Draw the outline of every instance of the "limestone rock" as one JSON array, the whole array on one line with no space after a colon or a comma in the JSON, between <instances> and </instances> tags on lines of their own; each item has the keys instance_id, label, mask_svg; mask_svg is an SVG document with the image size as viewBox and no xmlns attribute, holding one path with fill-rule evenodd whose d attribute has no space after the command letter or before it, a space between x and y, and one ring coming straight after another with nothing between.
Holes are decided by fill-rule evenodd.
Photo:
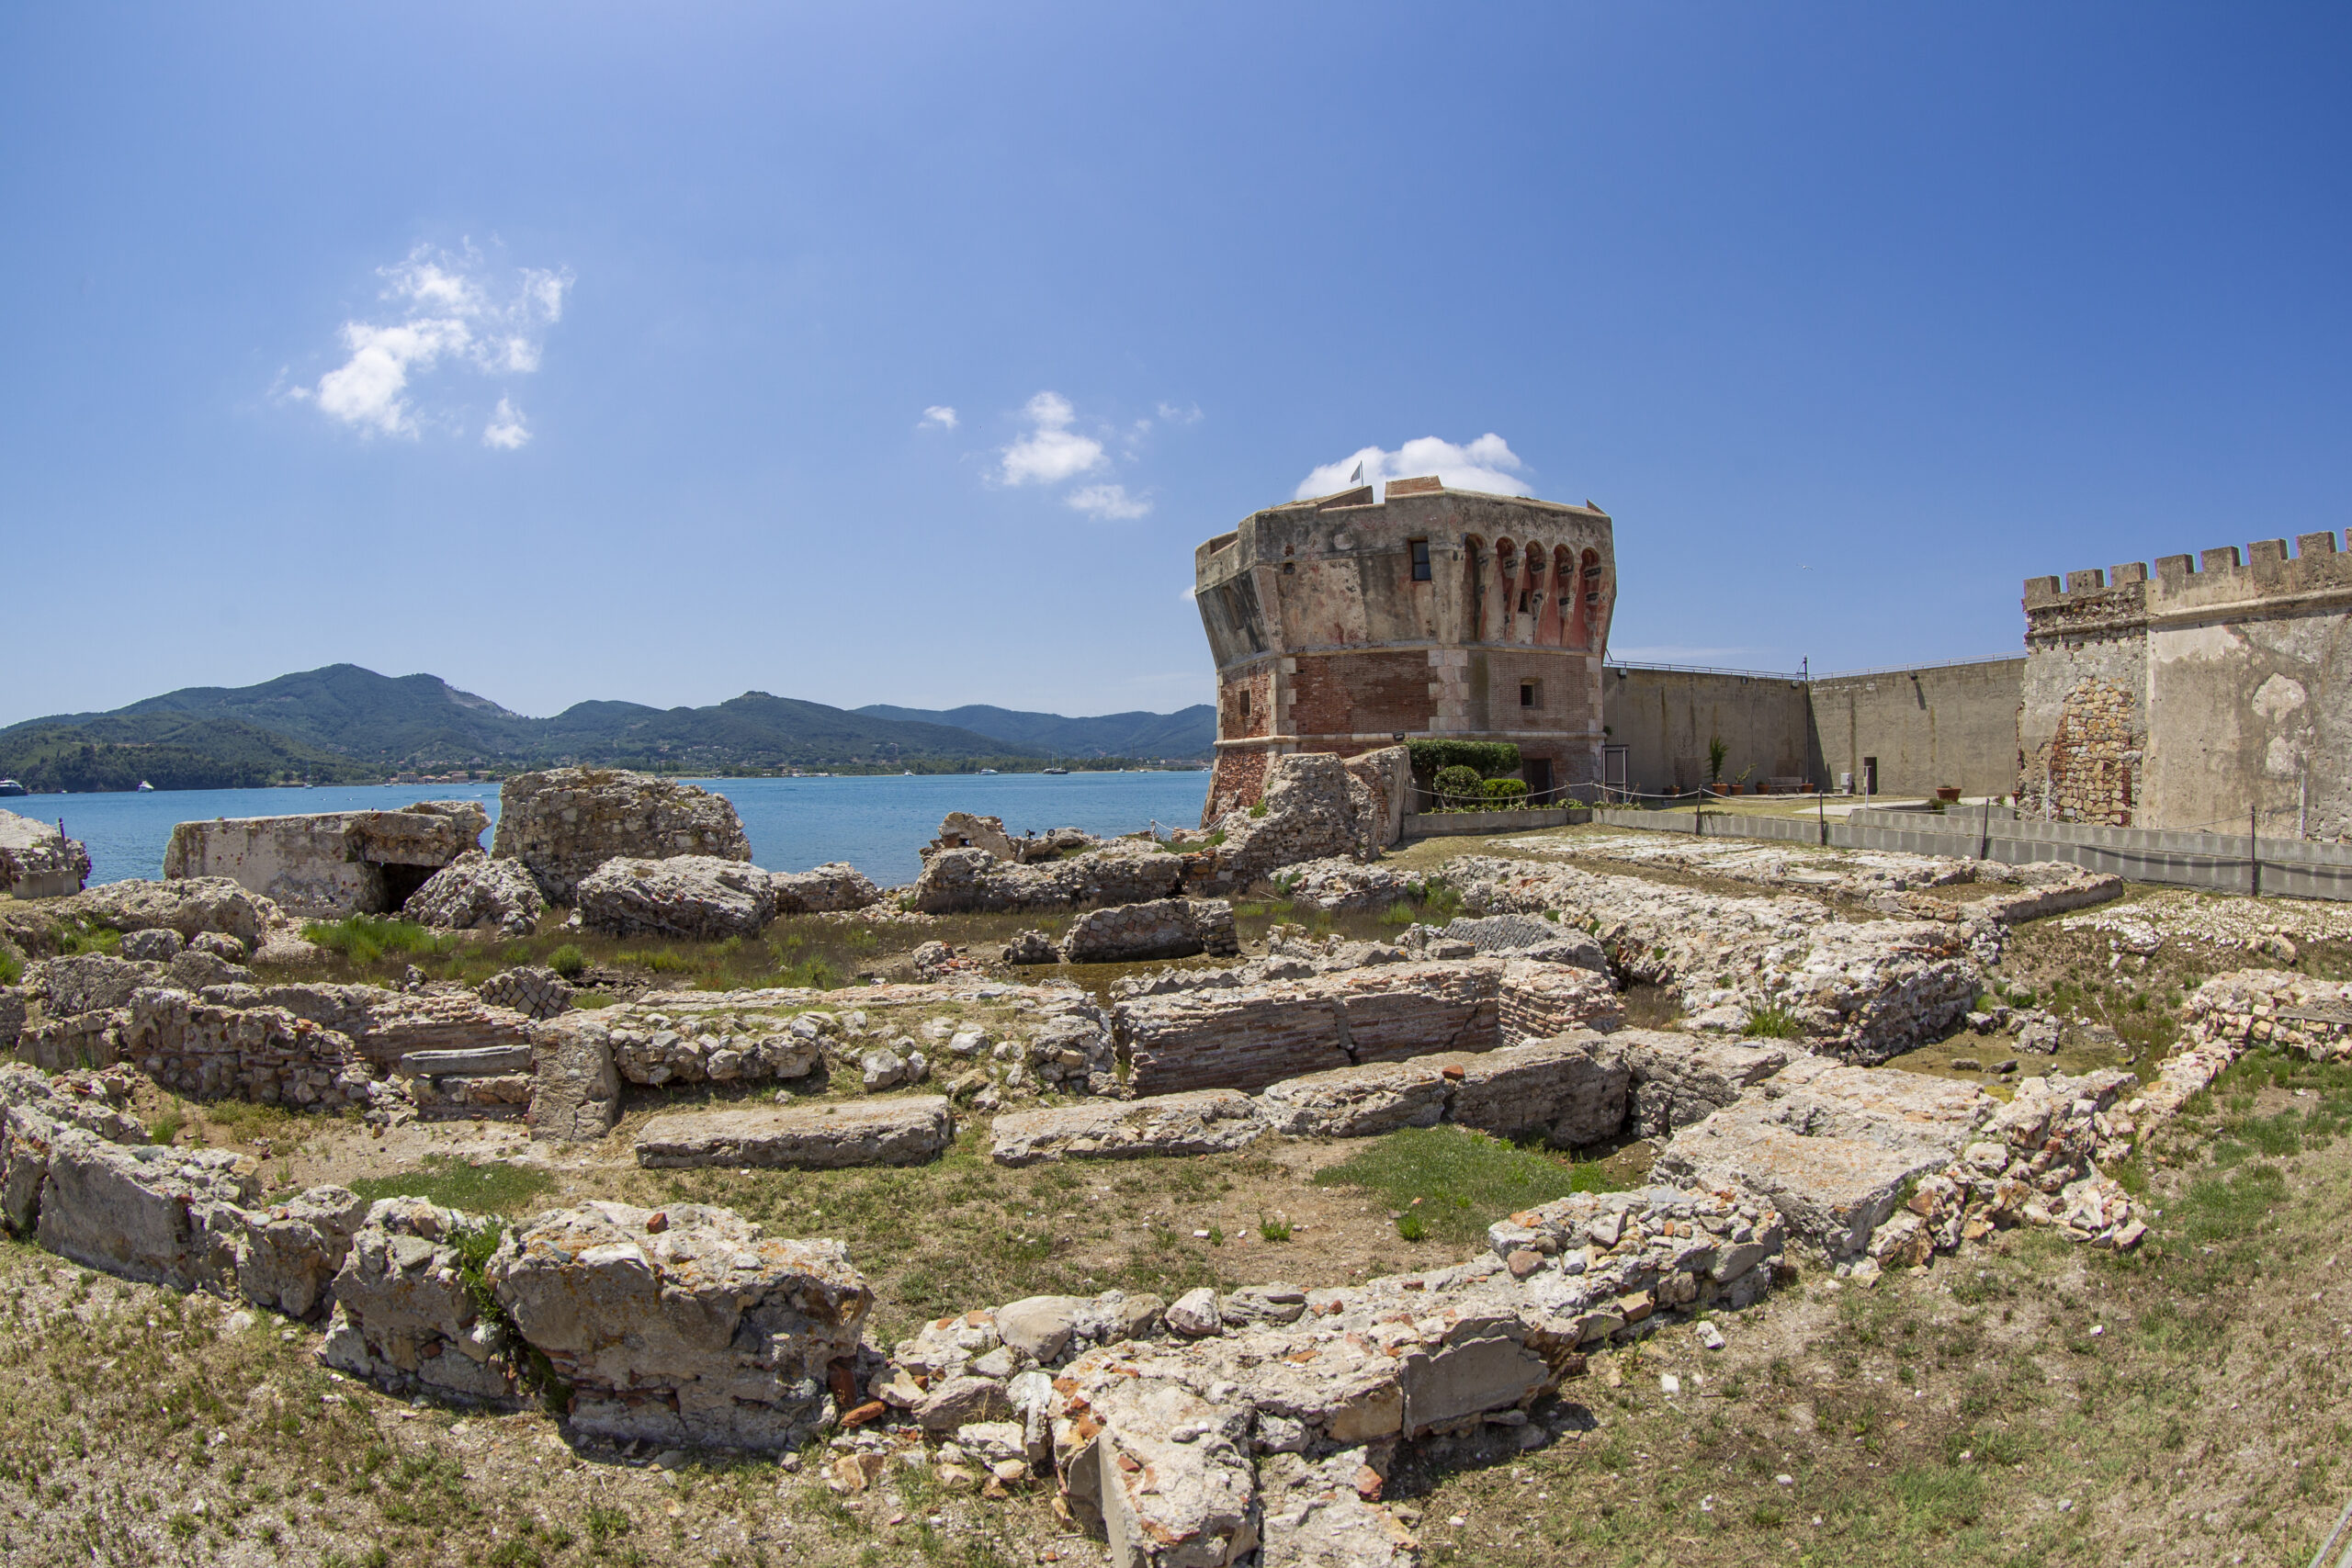
<instances>
[{"instance_id":1,"label":"limestone rock","mask_svg":"<svg viewBox=\"0 0 2352 1568\"><path fill-rule=\"evenodd\" d=\"M1206 1286L1182 1294L1167 1307L1162 1319L1172 1333L1188 1337L1210 1337L1222 1332L1224 1320L1216 1292Z\"/></svg>"},{"instance_id":2,"label":"limestone rock","mask_svg":"<svg viewBox=\"0 0 2352 1568\"><path fill-rule=\"evenodd\" d=\"M930 856L908 894L915 909L927 913L1047 911L1140 903L1174 897L1182 893L1185 858L1130 840L1119 841L1068 858L1024 865L1001 860L981 848L944 850Z\"/></svg>"},{"instance_id":3,"label":"limestone rock","mask_svg":"<svg viewBox=\"0 0 2352 1568\"><path fill-rule=\"evenodd\" d=\"M114 1145L76 1127L59 1125L50 1136L46 1174L40 1189L37 1234L43 1247L105 1273L190 1290L219 1281L233 1270L233 1247L211 1228L240 1204L252 1202L260 1190L250 1163L224 1150L182 1151L166 1147Z\"/></svg>"},{"instance_id":4,"label":"limestone rock","mask_svg":"<svg viewBox=\"0 0 2352 1568\"><path fill-rule=\"evenodd\" d=\"M1295 1136L1352 1137L1374 1135L1403 1127L1430 1127L1444 1118L1448 1097L1448 1081L1437 1068L1417 1062L1376 1063L1332 1069L1271 1084L1259 1096L1259 1114L1272 1128Z\"/></svg>"},{"instance_id":5,"label":"limestone rock","mask_svg":"<svg viewBox=\"0 0 2352 1568\"><path fill-rule=\"evenodd\" d=\"M435 874L405 902L401 910L405 919L436 929L493 931L526 938L535 931L545 906L538 886L530 874L515 861L492 858L477 850L469 850Z\"/></svg>"},{"instance_id":6,"label":"limestone rock","mask_svg":"<svg viewBox=\"0 0 2352 1568\"><path fill-rule=\"evenodd\" d=\"M1222 1153L1244 1146L1267 1130L1256 1118L1254 1101L1236 1089L1212 1089L1126 1101L1102 1100L997 1116L991 1126L991 1156L997 1164L1017 1167L1046 1161Z\"/></svg>"},{"instance_id":7,"label":"limestone rock","mask_svg":"<svg viewBox=\"0 0 2352 1568\"><path fill-rule=\"evenodd\" d=\"M1167 898L1080 913L1071 922L1061 942L1061 956L1068 963L1125 963L1207 954L1231 956L1239 952L1230 904L1223 899Z\"/></svg>"},{"instance_id":8,"label":"limestone rock","mask_svg":"<svg viewBox=\"0 0 2352 1568\"><path fill-rule=\"evenodd\" d=\"M154 962L167 964L180 954L186 945L186 940L177 931L164 928L125 933L119 948L119 957L133 962Z\"/></svg>"},{"instance_id":9,"label":"limestone rock","mask_svg":"<svg viewBox=\"0 0 2352 1568\"><path fill-rule=\"evenodd\" d=\"M1079 1314L1091 1303L1086 1297L1043 1296L1022 1299L996 1309L995 1322L1002 1342L1037 1362L1051 1363L1069 1345Z\"/></svg>"},{"instance_id":10,"label":"limestone rock","mask_svg":"<svg viewBox=\"0 0 2352 1568\"><path fill-rule=\"evenodd\" d=\"M953 1140L954 1123L945 1097L920 1096L818 1105L667 1113L647 1122L635 1142L639 1165L651 1169L705 1166L818 1168L923 1162L939 1153Z\"/></svg>"},{"instance_id":11,"label":"limestone rock","mask_svg":"<svg viewBox=\"0 0 2352 1568\"><path fill-rule=\"evenodd\" d=\"M327 1365L398 1394L424 1393L467 1402L514 1406L522 1401L515 1348L494 1320L483 1316L467 1280L470 1268L458 1244L461 1236L479 1236L489 1222L413 1198L392 1198L371 1204L333 1282L335 1303L319 1355Z\"/></svg>"},{"instance_id":12,"label":"limestone rock","mask_svg":"<svg viewBox=\"0 0 2352 1568\"><path fill-rule=\"evenodd\" d=\"M125 1007L139 987L154 985L164 973L160 964L150 966L101 953L89 953L47 960L34 966L28 974L28 988L43 1000L48 1016L54 1018Z\"/></svg>"},{"instance_id":13,"label":"limestone rock","mask_svg":"<svg viewBox=\"0 0 2352 1568\"><path fill-rule=\"evenodd\" d=\"M192 944L168 962L162 982L174 988L198 993L211 987L254 983L254 973L242 964L223 958L215 950ZM231 939L213 937L214 941L226 942Z\"/></svg>"},{"instance_id":14,"label":"limestone rock","mask_svg":"<svg viewBox=\"0 0 2352 1568\"><path fill-rule=\"evenodd\" d=\"M617 769L568 768L511 776L503 784L492 854L521 863L553 903L571 903L579 881L613 858L708 857L749 863L752 852L730 803L695 786ZM766 906L775 908L772 889Z\"/></svg>"},{"instance_id":15,"label":"limestone rock","mask_svg":"<svg viewBox=\"0 0 2352 1568\"><path fill-rule=\"evenodd\" d=\"M625 1081L656 1087L672 1083L796 1080L806 1077L822 1062L820 1037L760 1020L724 1015L715 1018L681 1018L671 1027L647 1029L626 1020L609 1028L615 1067Z\"/></svg>"},{"instance_id":16,"label":"limestone rock","mask_svg":"<svg viewBox=\"0 0 2352 1568\"><path fill-rule=\"evenodd\" d=\"M952 1432L966 1424L999 1420L1013 1413L1003 1382L984 1376L958 1375L932 1389L913 1409L914 1419L925 1431L936 1434Z\"/></svg>"},{"instance_id":17,"label":"limestone rock","mask_svg":"<svg viewBox=\"0 0 2352 1568\"><path fill-rule=\"evenodd\" d=\"M1837 1261L1862 1256L1873 1230L1890 1216L1905 1184L1952 1164L1995 1113L1996 1103L1965 1085L1904 1072L1845 1066L1814 1057L1790 1066L1725 1108L1679 1132L1661 1150L1655 1168L1658 1175L1707 1186L1738 1186L1768 1201L1786 1217L1790 1231Z\"/></svg>"},{"instance_id":18,"label":"limestone rock","mask_svg":"<svg viewBox=\"0 0 2352 1568\"><path fill-rule=\"evenodd\" d=\"M77 1127L110 1143L137 1145L150 1142L146 1129L128 1109L131 1101L133 1080L123 1068L105 1073L66 1072L52 1076L19 1063L0 1063L0 1105L25 1107L54 1122Z\"/></svg>"},{"instance_id":19,"label":"limestone rock","mask_svg":"<svg viewBox=\"0 0 2352 1568\"><path fill-rule=\"evenodd\" d=\"M1002 949L1002 962L1016 965L1033 965L1059 963L1060 950L1054 941L1044 932L1036 930L1024 930L1015 933Z\"/></svg>"},{"instance_id":20,"label":"limestone rock","mask_svg":"<svg viewBox=\"0 0 2352 1568\"><path fill-rule=\"evenodd\" d=\"M572 987L550 968L525 965L503 971L477 987L477 995L489 1006L504 1009L535 1020L551 1019L570 1010L574 994Z\"/></svg>"},{"instance_id":21,"label":"limestone rock","mask_svg":"<svg viewBox=\"0 0 2352 1568\"><path fill-rule=\"evenodd\" d=\"M55 953L57 928L75 922L86 922L125 932L153 929L173 929L193 942L204 932L220 932L242 943L238 958L258 947L273 923L282 918L273 901L252 894L230 878L215 876L172 881L130 880L106 884L66 897L33 903L0 903L0 933L29 953Z\"/></svg>"},{"instance_id":22,"label":"limestone rock","mask_svg":"<svg viewBox=\"0 0 2352 1568\"><path fill-rule=\"evenodd\" d=\"M310 1189L282 1204L243 1211L238 1215L235 1268L237 1288L248 1302L306 1321L322 1312L332 1299L331 1283L348 1254L353 1234L364 1221L369 1205L345 1187L326 1186Z\"/></svg>"},{"instance_id":23,"label":"limestone rock","mask_svg":"<svg viewBox=\"0 0 2352 1568\"><path fill-rule=\"evenodd\" d=\"M867 908L880 900L880 892L869 878L847 863L836 862L820 865L808 872L770 874L777 916L850 911Z\"/></svg>"},{"instance_id":24,"label":"limestone rock","mask_svg":"<svg viewBox=\"0 0 2352 1568\"><path fill-rule=\"evenodd\" d=\"M572 1391L570 1423L582 1431L610 1438L769 1450L796 1448L838 1415L828 1389L833 1367L854 1361L872 1295L838 1242L773 1239L729 1211L690 1203L653 1212L618 1203L596 1202L540 1215L505 1239L485 1270L499 1303Z\"/></svg>"},{"instance_id":25,"label":"limestone rock","mask_svg":"<svg viewBox=\"0 0 2352 1568\"><path fill-rule=\"evenodd\" d=\"M1338 857L1370 861L1402 830L1400 785L1409 784L1409 761L1401 746L1346 760L1329 753L1295 753L1272 759L1261 801L1262 816L1232 810L1216 820L1227 840L1211 852L1215 866L1208 880L1218 888L1239 890L1285 866Z\"/></svg>"},{"instance_id":26,"label":"limestone rock","mask_svg":"<svg viewBox=\"0 0 2352 1568\"><path fill-rule=\"evenodd\" d=\"M28 1016L25 992L17 987L0 985L0 1055L12 1055L16 1050Z\"/></svg>"},{"instance_id":27,"label":"limestone rock","mask_svg":"<svg viewBox=\"0 0 2352 1568\"><path fill-rule=\"evenodd\" d=\"M619 858L608 860L577 882L573 890L582 925L614 936L650 935L704 941L758 934L775 916L775 893L770 874L741 862L706 855L683 855L659 860Z\"/></svg>"},{"instance_id":28,"label":"limestone rock","mask_svg":"<svg viewBox=\"0 0 2352 1568\"><path fill-rule=\"evenodd\" d=\"M1065 1443L1058 1422L1055 1447L1069 1499L1099 1517L1110 1545L1111 1561L1121 1568L1230 1568L1258 1546L1256 1477L1250 1452L1250 1409L1237 1400L1212 1402L1175 1379L1146 1376L1088 1385L1087 1407L1092 1432Z\"/></svg>"}]
</instances>

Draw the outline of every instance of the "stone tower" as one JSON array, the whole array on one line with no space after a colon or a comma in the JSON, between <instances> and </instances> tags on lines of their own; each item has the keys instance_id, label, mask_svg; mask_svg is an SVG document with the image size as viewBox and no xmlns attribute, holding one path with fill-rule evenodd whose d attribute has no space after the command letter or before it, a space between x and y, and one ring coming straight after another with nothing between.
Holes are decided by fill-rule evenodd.
<instances>
[{"instance_id":1,"label":"stone tower","mask_svg":"<svg viewBox=\"0 0 2352 1568\"><path fill-rule=\"evenodd\" d=\"M1392 480L1379 502L1369 486L1262 510L1196 548L1196 598L1218 671L1218 727L1208 818L1259 798L1269 757L1295 751L1361 752L1406 739L1436 738L1516 742L1533 793L1599 781L1602 751L1601 673L1615 585L1611 518L1598 509L1446 489L1436 477Z\"/></svg>"}]
</instances>

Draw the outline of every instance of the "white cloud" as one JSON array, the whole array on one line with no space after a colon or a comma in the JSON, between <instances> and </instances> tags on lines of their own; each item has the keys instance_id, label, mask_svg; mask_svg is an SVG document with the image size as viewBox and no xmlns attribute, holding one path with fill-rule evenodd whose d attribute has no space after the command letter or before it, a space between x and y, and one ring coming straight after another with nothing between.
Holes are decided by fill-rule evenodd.
<instances>
[{"instance_id":1,"label":"white cloud","mask_svg":"<svg viewBox=\"0 0 2352 1568\"><path fill-rule=\"evenodd\" d=\"M1409 440L1392 453L1375 446L1364 447L1337 461L1316 468L1299 485L1294 496L1303 499L1333 493L1358 482L1384 485L1389 479L1435 474L1449 488L1503 494L1532 495L1532 487L1516 474L1526 467L1499 435L1490 433L1460 446L1431 435ZM1361 464L1362 480L1351 479Z\"/></svg>"},{"instance_id":2,"label":"white cloud","mask_svg":"<svg viewBox=\"0 0 2352 1568\"><path fill-rule=\"evenodd\" d=\"M287 396L315 399L322 412L364 434L416 435L420 426L412 396L413 384L446 364L484 375L527 375L540 368L545 332L560 319L571 272L518 268L511 281L489 277L481 254L469 246L457 255L420 246L399 265L379 269L392 321L346 321L338 333L348 357L310 389L293 389ZM528 441L530 432L503 396L482 440L494 448L512 450Z\"/></svg>"},{"instance_id":3,"label":"white cloud","mask_svg":"<svg viewBox=\"0 0 2352 1568\"><path fill-rule=\"evenodd\" d=\"M918 426L947 430L956 429L959 423L957 412L952 406L934 405L924 408Z\"/></svg>"},{"instance_id":4,"label":"white cloud","mask_svg":"<svg viewBox=\"0 0 2352 1568\"><path fill-rule=\"evenodd\" d=\"M517 450L531 439L531 433L523 415L507 398L502 397L481 437L484 446L502 450Z\"/></svg>"},{"instance_id":5,"label":"white cloud","mask_svg":"<svg viewBox=\"0 0 2352 1568\"><path fill-rule=\"evenodd\" d=\"M1180 406L1163 401L1157 404L1157 412L1163 422L1173 424L1189 424L1197 423L1204 416L1197 404Z\"/></svg>"},{"instance_id":6,"label":"white cloud","mask_svg":"<svg viewBox=\"0 0 2352 1568\"><path fill-rule=\"evenodd\" d=\"M1055 484L1105 467L1106 459L1102 442L1070 430L1076 412L1069 400L1049 390L1039 392L1027 402L1023 412L1032 427L1028 434L1001 450L1001 478L1010 486L1032 483Z\"/></svg>"},{"instance_id":7,"label":"white cloud","mask_svg":"<svg viewBox=\"0 0 2352 1568\"><path fill-rule=\"evenodd\" d=\"M1098 520L1134 520L1148 515L1153 505L1148 498L1129 496L1124 484L1110 483L1084 487L1065 497L1066 504Z\"/></svg>"}]
</instances>

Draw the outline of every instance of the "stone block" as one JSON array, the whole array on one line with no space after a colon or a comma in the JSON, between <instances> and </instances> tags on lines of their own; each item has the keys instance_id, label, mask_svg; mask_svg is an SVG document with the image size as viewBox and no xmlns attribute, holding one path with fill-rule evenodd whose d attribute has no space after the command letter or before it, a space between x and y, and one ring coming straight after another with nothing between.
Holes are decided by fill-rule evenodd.
<instances>
[{"instance_id":1,"label":"stone block","mask_svg":"<svg viewBox=\"0 0 2352 1568\"><path fill-rule=\"evenodd\" d=\"M595 1202L537 1216L504 1239L485 1271L501 1307L573 1392L569 1422L577 1430L611 1439L771 1450L796 1448L839 1416L829 1389L834 1370L853 1362L873 1296L839 1242L771 1239L730 1211L691 1203L653 1212L619 1203Z\"/></svg>"},{"instance_id":2,"label":"stone block","mask_svg":"<svg viewBox=\"0 0 2352 1568\"><path fill-rule=\"evenodd\" d=\"M261 1187L251 1160L220 1150L185 1151L161 1146L115 1145L74 1126L55 1126L49 1137L47 1167L40 1195L36 1233L42 1247L104 1273L189 1290L220 1282L234 1273L233 1244L210 1226L216 1211L232 1211L256 1199Z\"/></svg>"},{"instance_id":3,"label":"stone block","mask_svg":"<svg viewBox=\"0 0 2352 1568\"><path fill-rule=\"evenodd\" d=\"M493 1318L483 1315L469 1280L472 1269L458 1241L481 1236L493 1223L413 1198L392 1198L371 1204L332 1283L335 1303L319 1354L324 1364L397 1394L424 1393L462 1402L515 1408L525 1394L516 1370L521 1352Z\"/></svg>"},{"instance_id":4,"label":"stone block","mask_svg":"<svg viewBox=\"0 0 2352 1568\"><path fill-rule=\"evenodd\" d=\"M953 1139L954 1124L947 1099L937 1096L912 1096L831 1104L672 1113L653 1118L639 1133L635 1145L639 1165L650 1168L718 1167L828 1168L922 1162L939 1154Z\"/></svg>"},{"instance_id":5,"label":"stone block","mask_svg":"<svg viewBox=\"0 0 2352 1568\"><path fill-rule=\"evenodd\" d=\"M604 1137L617 1119L620 1086L606 1023L593 1014L571 1013L531 1028L535 1081L526 1118L533 1138L563 1141L593 1141Z\"/></svg>"},{"instance_id":6,"label":"stone block","mask_svg":"<svg viewBox=\"0 0 2352 1568\"><path fill-rule=\"evenodd\" d=\"M1221 899L1169 898L1091 910L1075 917L1059 944L1062 959L1069 963L1125 963L1191 956L1204 953L1230 956L1238 953L1230 904Z\"/></svg>"},{"instance_id":7,"label":"stone block","mask_svg":"<svg viewBox=\"0 0 2352 1568\"><path fill-rule=\"evenodd\" d=\"M658 936L682 940L710 941L758 934L775 916L775 890L770 874L742 862L709 855L684 855L657 860L619 857L606 861L573 885L579 917L585 928L616 936Z\"/></svg>"},{"instance_id":8,"label":"stone block","mask_svg":"<svg viewBox=\"0 0 2352 1568\"><path fill-rule=\"evenodd\" d=\"M1222 1153L1243 1147L1267 1131L1256 1118L1255 1101L1237 1089L1210 1089L1130 1100L1104 1100L997 1116L991 1126L991 1156L998 1164L1015 1167L1064 1159L1102 1159Z\"/></svg>"},{"instance_id":9,"label":"stone block","mask_svg":"<svg viewBox=\"0 0 2352 1568\"><path fill-rule=\"evenodd\" d=\"M1662 1138L1736 1100L1743 1091L1777 1073L1804 1053L1799 1048L1776 1043L1746 1044L1668 1031L1623 1030L1610 1036L1622 1053L1633 1082L1634 1130L1643 1137Z\"/></svg>"},{"instance_id":10,"label":"stone block","mask_svg":"<svg viewBox=\"0 0 2352 1568\"><path fill-rule=\"evenodd\" d=\"M853 865L839 862L823 864L806 872L771 874L777 916L848 911L866 908L878 901L882 895L873 882Z\"/></svg>"},{"instance_id":11,"label":"stone block","mask_svg":"<svg viewBox=\"0 0 2352 1568\"><path fill-rule=\"evenodd\" d=\"M397 911L424 874L447 866L477 843L489 818L475 802L422 802L402 808L185 822L175 826L163 862L165 879L223 876L295 913L336 918L356 914L388 914Z\"/></svg>"},{"instance_id":12,"label":"stone block","mask_svg":"<svg viewBox=\"0 0 2352 1568\"><path fill-rule=\"evenodd\" d=\"M1407 1063L1384 1062L1341 1067L1268 1085L1259 1097L1258 1116L1271 1128L1294 1136L1349 1137L1370 1136L1408 1126L1429 1127L1445 1118L1449 1084L1439 1069L1418 1060Z\"/></svg>"},{"instance_id":13,"label":"stone block","mask_svg":"<svg viewBox=\"0 0 2352 1568\"><path fill-rule=\"evenodd\" d=\"M314 1318L331 1303L333 1280L347 1256L354 1233L363 1224L369 1204L345 1188L327 1186L310 1189L282 1204L240 1211L236 1217L235 1278L238 1290L249 1302L300 1320Z\"/></svg>"},{"instance_id":14,"label":"stone block","mask_svg":"<svg viewBox=\"0 0 2352 1568\"><path fill-rule=\"evenodd\" d=\"M529 871L548 900L571 904L579 881L613 858L711 857L748 863L752 854L730 802L695 785L612 768L567 768L511 776L502 786L500 814L492 845L492 855L516 861Z\"/></svg>"},{"instance_id":15,"label":"stone block","mask_svg":"<svg viewBox=\"0 0 2352 1568\"><path fill-rule=\"evenodd\" d=\"M513 937L527 937L535 931L546 905L538 886L529 873L515 861L493 858L470 849L429 877L401 907L403 918L438 930L498 931Z\"/></svg>"}]
</instances>

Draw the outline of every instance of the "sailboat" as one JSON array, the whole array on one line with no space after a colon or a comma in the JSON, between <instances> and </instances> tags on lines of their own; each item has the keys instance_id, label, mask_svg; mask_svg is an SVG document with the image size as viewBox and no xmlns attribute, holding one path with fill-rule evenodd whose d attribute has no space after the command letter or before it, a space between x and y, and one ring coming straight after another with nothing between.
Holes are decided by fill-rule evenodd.
<instances>
[{"instance_id":1,"label":"sailboat","mask_svg":"<svg viewBox=\"0 0 2352 1568\"><path fill-rule=\"evenodd\" d=\"M136 787L135 793L150 793L154 792L155 788L151 783L142 779Z\"/></svg>"}]
</instances>

